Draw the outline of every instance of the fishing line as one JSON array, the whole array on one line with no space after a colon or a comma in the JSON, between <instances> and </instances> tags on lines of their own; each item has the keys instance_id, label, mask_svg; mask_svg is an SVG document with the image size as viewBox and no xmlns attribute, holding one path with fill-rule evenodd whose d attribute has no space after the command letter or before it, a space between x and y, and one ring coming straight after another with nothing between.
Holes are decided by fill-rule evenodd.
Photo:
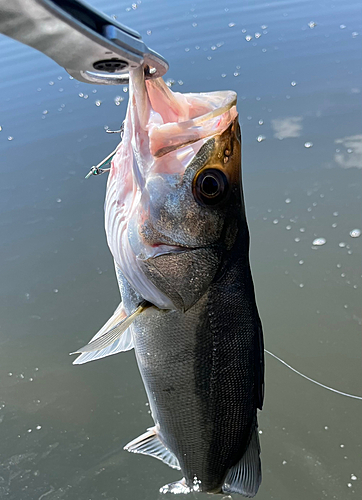
<instances>
[{"instance_id":1,"label":"fishing line","mask_svg":"<svg viewBox=\"0 0 362 500\"><path fill-rule=\"evenodd\" d=\"M330 387L323 384L305 375L294 368L281 359L277 356L271 352L265 349L264 350L264 351L276 359L294 372L301 376L302 377L323 388L327 389L335 393L348 397L355 399L362 400L362 397L343 392Z\"/></svg>"}]
</instances>

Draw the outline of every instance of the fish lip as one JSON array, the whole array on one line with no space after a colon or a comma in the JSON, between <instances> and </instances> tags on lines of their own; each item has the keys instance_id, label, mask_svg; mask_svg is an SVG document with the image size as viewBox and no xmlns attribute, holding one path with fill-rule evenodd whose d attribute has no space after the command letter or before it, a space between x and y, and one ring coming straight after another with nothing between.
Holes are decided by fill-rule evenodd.
<instances>
[{"instance_id":1,"label":"fish lip","mask_svg":"<svg viewBox=\"0 0 362 500\"><path fill-rule=\"evenodd\" d=\"M153 255L141 260L149 260L160 256L169 255L176 253L184 253L190 251L207 248L207 246L198 246L194 247L178 245L166 245L162 243L158 244L156 244L151 247L157 249L157 247L166 247L169 249L168 250L156 252Z\"/></svg>"}]
</instances>

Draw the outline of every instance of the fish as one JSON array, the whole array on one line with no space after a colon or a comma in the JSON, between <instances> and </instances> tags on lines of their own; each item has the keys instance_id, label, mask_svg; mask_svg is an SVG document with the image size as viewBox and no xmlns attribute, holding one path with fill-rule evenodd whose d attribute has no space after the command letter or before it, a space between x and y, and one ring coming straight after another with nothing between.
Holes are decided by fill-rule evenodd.
<instances>
[{"instance_id":1,"label":"fish","mask_svg":"<svg viewBox=\"0 0 362 500\"><path fill-rule=\"evenodd\" d=\"M113 315L86 346L77 350L80 354L73 364L81 364L134 348L137 362L149 402L154 425L125 446L125 450L154 457L181 471L182 478L161 488L162 493L188 493L194 491L213 493L238 493L248 497L255 497L261 482L261 466L257 411L262 409L264 394L264 354L262 326L258 312L249 260L249 234L245 211L241 174L241 133L236 105L237 95L233 90L183 94L172 91L161 78L145 80L143 68L131 72L123 139L112 161L108 179L105 206L105 226L108 244L113 256L122 301Z\"/></svg>"}]
</instances>

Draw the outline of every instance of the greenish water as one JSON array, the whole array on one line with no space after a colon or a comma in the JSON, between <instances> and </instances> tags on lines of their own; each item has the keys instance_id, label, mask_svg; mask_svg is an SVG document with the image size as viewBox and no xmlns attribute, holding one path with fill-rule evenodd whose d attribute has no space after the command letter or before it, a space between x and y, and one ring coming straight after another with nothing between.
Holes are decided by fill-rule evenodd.
<instances>
[{"instance_id":1,"label":"greenish water","mask_svg":"<svg viewBox=\"0 0 362 500\"><path fill-rule=\"evenodd\" d=\"M97 87L70 80L66 72L46 57L5 37L0 37L0 175L0 499L19 500L160 499L160 486L180 478L180 474L154 459L125 452L122 447L152 424L147 400L132 351L81 366L72 366L68 353L88 341L118 305L119 293L103 230L103 205L106 176L84 180L85 173L116 146L118 138L104 133L104 127L117 128L124 118L128 96L126 87ZM229 89L238 91L240 120L243 131L243 178L251 240L251 259L259 309L264 327L266 348L306 375L342 391L361 395L362 237L352 238L349 231L362 228L361 21L359 2L305 1L266 2L168 1L130 3L100 0L91 4L140 32L148 45L165 55L171 66L166 78L174 80L173 90L189 92ZM361 496L361 402L328 391L303 379L272 358L266 357L266 402L260 416L263 480L257 499L285 500L353 499ZM325 238L326 244L312 249L315 238Z\"/></svg>"}]
</instances>

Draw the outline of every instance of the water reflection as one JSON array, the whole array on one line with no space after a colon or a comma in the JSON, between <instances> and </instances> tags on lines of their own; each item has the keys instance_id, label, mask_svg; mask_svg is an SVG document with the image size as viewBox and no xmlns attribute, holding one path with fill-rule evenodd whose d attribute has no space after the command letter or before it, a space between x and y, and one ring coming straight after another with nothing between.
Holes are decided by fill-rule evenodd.
<instances>
[{"instance_id":1,"label":"water reflection","mask_svg":"<svg viewBox=\"0 0 362 500\"><path fill-rule=\"evenodd\" d=\"M300 136L302 132L303 127L302 122L303 118L300 116L295 116L293 117L280 118L271 120L272 127L274 131L274 137L280 140L287 138L295 138Z\"/></svg>"},{"instance_id":2,"label":"water reflection","mask_svg":"<svg viewBox=\"0 0 362 500\"><path fill-rule=\"evenodd\" d=\"M358 135L348 136L334 141L336 145L341 145L344 149L343 151L338 147L334 156L335 162L343 168L362 168L362 134L356 134Z\"/></svg>"}]
</instances>

